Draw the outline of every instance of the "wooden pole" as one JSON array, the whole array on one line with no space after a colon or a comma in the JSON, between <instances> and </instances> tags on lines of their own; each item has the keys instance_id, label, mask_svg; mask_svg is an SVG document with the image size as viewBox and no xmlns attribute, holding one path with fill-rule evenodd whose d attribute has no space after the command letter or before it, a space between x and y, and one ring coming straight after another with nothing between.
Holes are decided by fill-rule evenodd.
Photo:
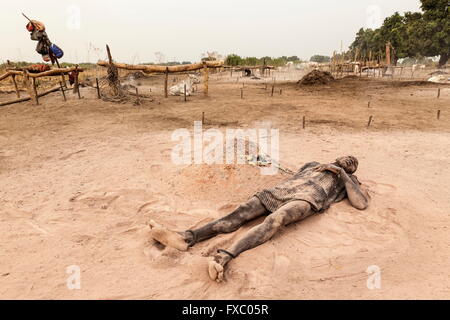
<instances>
[{"instance_id":1,"label":"wooden pole","mask_svg":"<svg viewBox=\"0 0 450 320\"><path fill-rule=\"evenodd\" d=\"M168 98L168 80L169 70L167 66L166 69L165 73L164 88L164 94L165 98Z\"/></svg>"},{"instance_id":2,"label":"wooden pole","mask_svg":"<svg viewBox=\"0 0 450 320\"><path fill-rule=\"evenodd\" d=\"M386 64L387 66L391 66L391 43L389 42L387 43L386 44Z\"/></svg>"},{"instance_id":3,"label":"wooden pole","mask_svg":"<svg viewBox=\"0 0 450 320\"><path fill-rule=\"evenodd\" d=\"M135 89L137 98L136 104L139 105L141 104L139 93L137 86Z\"/></svg>"},{"instance_id":4,"label":"wooden pole","mask_svg":"<svg viewBox=\"0 0 450 320\"><path fill-rule=\"evenodd\" d=\"M243 88L240 89L241 93L241 99L243 99Z\"/></svg>"},{"instance_id":5,"label":"wooden pole","mask_svg":"<svg viewBox=\"0 0 450 320\"><path fill-rule=\"evenodd\" d=\"M67 101L64 89L62 82L60 82L60 86L61 90L64 100L65 101Z\"/></svg>"},{"instance_id":6,"label":"wooden pole","mask_svg":"<svg viewBox=\"0 0 450 320\"><path fill-rule=\"evenodd\" d=\"M29 75L29 73L26 69L24 72L24 82L27 89L28 94L30 98L30 101L33 96L33 91L31 87L32 86L31 81Z\"/></svg>"},{"instance_id":7,"label":"wooden pole","mask_svg":"<svg viewBox=\"0 0 450 320\"><path fill-rule=\"evenodd\" d=\"M303 129L307 128L306 127L306 116L303 116Z\"/></svg>"},{"instance_id":8,"label":"wooden pole","mask_svg":"<svg viewBox=\"0 0 450 320\"><path fill-rule=\"evenodd\" d=\"M32 100L31 96L27 97L26 97L18 99L11 101L4 102L0 103L0 106L4 106L13 104L27 101ZM55 92L60 90L60 87L58 86L56 87L39 94L38 96L41 97L49 94L50 93Z\"/></svg>"},{"instance_id":9,"label":"wooden pole","mask_svg":"<svg viewBox=\"0 0 450 320\"><path fill-rule=\"evenodd\" d=\"M441 90L442 89L438 88L438 92L437 96L438 100L440 98L440 94Z\"/></svg>"},{"instance_id":10,"label":"wooden pole","mask_svg":"<svg viewBox=\"0 0 450 320\"><path fill-rule=\"evenodd\" d=\"M202 124L206 123L205 122L205 112L202 112Z\"/></svg>"},{"instance_id":11,"label":"wooden pole","mask_svg":"<svg viewBox=\"0 0 450 320\"><path fill-rule=\"evenodd\" d=\"M186 103L187 99L187 87L185 83L184 85L184 100Z\"/></svg>"},{"instance_id":12,"label":"wooden pole","mask_svg":"<svg viewBox=\"0 0 450 320\"><path fill-rule=\"evenodd\" d=\"M439 121L440 117L441 110L438 110L437 113L437 118Z\"/></svg>"},{"instance_id":13,"label":"wooden pole","mask_svg":"<svg viewBox=\"0 0 450 320\"><path fill-rule=\"evenodd\" d=\"M78 76L79 74L78 69L78 65L75 66L75 72L74 70L75 76L74 91L76 91L78 95L78 98L81 99L81 97L79 85L79 80Z\"/></svg>"},{"instance_id":14,"label":"wooden pole","mask_svg":"<svg viewBox=\"0 0 450 320\"><path fill-rule=\"evenodd\" d=\"M112 57L109 46L110 45L106 45L107 52L109 64L111 65L113 62Z\"/></svg>"},{"instance_id":15,"label":"wooden pole","mask_svg":"<svg viewBox=\"0 0 450 320\"><path fill-rule=\"evenodd\" d=\"M372 114L369 118L369 120L367 126L369 128L372 122L373 118Z\"/></svg>"},{"instance_id":16,"label":"wooden pole","mask_svg":"<svg viewBox=\"0 0 450 320\"><path fill-rule=\"evenodd\" d=\"M12 78L14 84L17 97L18 98L20 98L20 92L18 88L17 82L16 82L15 78L16 74L15 76L13 73Z\"/></svg>"},{"instance_id":17,"label":"wooden pole","mask_svg":"<svg viewBox=\"0 0 450 320\"><path fill-rule=\"evenodd\" d=\"M33 95L33 99L36 105L39 105L37 89L36 84L36 79L34 78L32 78Z\"/></svg>"},{"instance_id":18,"label":"wooden pole","mask_svg":"<svg viewBox=\"0 0 450 320\"><path fill-rule=\"evenodd\" d=\"M205 62L204 63L203 67L204 75L204 96L206 97L208 96L209 86L209 82L208 84L209 78L209 73L208 68Z\"/></svg>"},{"instance_id":19,"label":"wooden pole","mask_svg":"<svg viewBox=\"0 0 450 320\"><path fill-rule=\"evenodd\" d=\"M272 85L271 95L273 98L274 93L274 89L275 87L276 86Z\"/></svg>"},{"instance_id":20,"label":"wooden pole","mask_svg":"<svg viewBox=\"0 0 450 320\"><path fill-rule=\"evenodd\" d=\"M98 78L96 78L96 87L98 98L99 99L101 99L101 96L100 91Z\"/></svg>"},{"instance_id":21,"label":"wooden pole","mask_svg":"<svg viewBox=\"0 0 450 320\"><path fill-rule=\"evenodd\" d=\"M218 68L223 65L223 61L205 61L203 62L186 65L167 66L157 65L131 65L122 63L118 63L114 62L112 63L116 68L121 69L136 71L141 71L145 73L160 73L164 74L166 72L166 68L169 68L169 73L190 72L188 71L202 70L205 63L208 68ZM98 61L96 65L107 67L111 64L107 61Z\"/></svg>"}]
</instances>

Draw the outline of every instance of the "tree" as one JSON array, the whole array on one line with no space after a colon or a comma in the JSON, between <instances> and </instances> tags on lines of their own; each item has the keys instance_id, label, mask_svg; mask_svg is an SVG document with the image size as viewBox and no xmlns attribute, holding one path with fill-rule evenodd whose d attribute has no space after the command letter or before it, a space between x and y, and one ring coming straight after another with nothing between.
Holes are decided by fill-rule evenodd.
<instances>
[{"instance_id":1,"label":"tree","mask_svg":"<svg viewBox=\"0 0 450 320\"><path fill-rule=\"evenodd\" d=\"M424 13L416 12L406 12L403 16L397 12L385 19L383 25L378 29L374 30L361 28L357 33L354 41L350 47L353 54L358 50L360 57L367 58L372 51L372 56L376 56L385 57L385 47L386 43L390 42L395 50L393 59L395 64L399 58L419 58L427 56L440 56L439 62L439 66L444 66L450 58L450 16L448 0L421 0L421 8Z\"/></svg>"},{"instance_id":2,"label":"tree","mask_svg":"<svg viewBox=\"0 0 450 320\"><path fill-rule=\"evenodd\" d=\"M225 64L231 66L237 66L242 64L242 58L239 56L235 54L231 54L226 57Z\"/></svg>"},{"instance_id":3,"label":"tree","mask_svg":"<svg viewBox=\"0 0 450 320\"><path fill-rule=\"evenodd\" d=\"M393 15L385 19L384 22L379 31L380 40L385 43L389 43L393 46L394 50L393 61L396 66L398 58L403 58L407 57L407 50L408 46L407 41L406 25L404 21L405 17L401 15L396 11ZM378 46L382 46L382 43L378 43ZM381 47L377 49L382 50Z\"/></svg>"},{"instance_id":4,"label":"tree","mask_svg":"<svg viewBox=\"0 0 450 320\"><path fill-rule=\"evenodd\" d=\"M296 62L302 60L298 57L294 55L295 56L291 56L287 58L287 61L294 62Z\"/></svg>"},{"instance_id":5,"label":"tree","mask_svg":"<svg viewBox=\"0 0 450 320\"><path fill-rule=\"evenodd\" d=\"M423 35L422 39L424 42L424 55L431 56L440 55L439 66L441 67L445 65L450 58L450 12L448 0L421 0L421 8L423 12L423 28L421 32Z\"/></svg>"},{"instance_id":6,"label":"tree","mask_svg":"<svg viewBox=\"0 0 450 320\"><path fill-rule=\"evenodd\" d=\"M256 57L248 57L244 59L244 65L251 66L253 66L258 65L259 61Z\"/></svg>"},{"instance_id":7,"label":"tree","mask_svg":"<svg viewBox=\"0 0 450 320\"><path fill-rule=\"evenodd\" d=\"M355 56L357 49L358 51L358 55L360 59L369 59L370 56L375 57L377 53L382 52L382 55L385 50L385 42L383 38L382 40L381 30L379 29L374 30L370 29L365 29L361 28L358 32L356 36L355 40L350 47L352 56Z\"/></svg>"},{"instance_id":8,"label":"tree","mask_svg":"<svg viewBox=\"0 0 450 320\"><path fill-rule=\"evenodd\" d=\"M317 55L315 55L310 58L310 60L311 62L324 63L330 62L331 60L329 56Z\"/></svg>"}]
</instances>

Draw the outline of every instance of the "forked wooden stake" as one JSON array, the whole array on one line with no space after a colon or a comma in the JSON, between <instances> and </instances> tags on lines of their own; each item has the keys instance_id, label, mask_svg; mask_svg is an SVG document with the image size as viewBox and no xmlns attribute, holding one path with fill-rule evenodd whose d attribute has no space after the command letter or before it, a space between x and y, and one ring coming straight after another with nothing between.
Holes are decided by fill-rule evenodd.
<instances>
[{"instance_id":1,"label":"forked wooden stake","mask_svg":"<svg viewBox=\"0 0 450 320\"><path fill-rule=\"evenodd\" d=\"M12 78L14 84L17 97L18 98L20 98L20 91L19 91L17 83L15 78L16 74L15 76L13 73Z\"/></svg>"},{"instance_id":2,"label":"forked wooden stake","mask_svg":"<svg viewBox=\"0 0 450 320\"><path fill-rule=\"evenodd\" d=\"M32 78L33 97L34 101L36 105L39 105L37 89L36 80L35 78Z\"/></svg>"},{"instance_id":3,"label":"forked wooden stake","mask_svg":"<svg viewBox=\"0 0 450 320\"><path fill-rule=\"evenodd\" d=\"M76 89L77 94L79 99L81 99L81 97L79 85L79 79L78 75L79 77L78 65L75 66L75 72L74 70L75 75L74 92Z\"/></svg>"},{"instance_id":4,"label":"forked wooden stake","mask_svg":"<svg viewBox=\"0 0 450 320\"><path fill-rule=\"evenodd\" d=\"M203 69L204 73L204 96L207 97L208 97L209 92L209 70L207 66L206 62L203 63L204 65Z\"/></svg>"},{"instance_id":5,"label":"forked wooden stake","mask_svg":"<svg viewBox=\"0 0 450 320\"><path fill-rule=\"evenodd\" d=\"M164 88L164 92L165 98L168 98L168 80L169 70L167 66L166 68L165 75Z\"/></svg>"},{"instance_id":6,"label":"forked wooden stake","mask_svg":"<svg viewBox=\"0 0 450 320\"><path fill-rule=\"evenodd\" d=\"M137 86L135 89L137 98L136 104L139 105L141 104L139 93Z\"/></svg>"},{"instance_id":7,"label":"forked wooden stake","mask_svg":"<svg viewBox=\"0 0 450 320\"><path fill-rule=\"evenodd\" d=\"M60 86L64 101L67 101L64 89L62 82L60 82Z\"/></svg>"},{"instance_id":8,"label":"forked wooden stake","mask_svg":"<svg viewBox=\"0 0 450 320\"><path fill-rule=\"evenodd\" d=\"M100 91L98 78L96 78L96 87L98 98L99 99L101 99L101 96Z\"/></svg>"}]
</instances>

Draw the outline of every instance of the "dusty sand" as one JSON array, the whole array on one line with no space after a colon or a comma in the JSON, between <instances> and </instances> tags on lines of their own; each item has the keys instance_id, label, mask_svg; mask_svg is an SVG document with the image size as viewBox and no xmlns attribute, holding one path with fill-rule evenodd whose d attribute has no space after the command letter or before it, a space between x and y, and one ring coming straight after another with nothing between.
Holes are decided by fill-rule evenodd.
<instances>
[{"instance_id":1,"label":"dusty sand","mask_svg":"<svg viewBox=\"0 0 450 320\"><path fill-rule=\"evenodd\" d=\"M42 98L40 107L27 103L0 108L0 299L343 299L450 298L449 196L450 166L450 88L441 86L441 99L436 99L438 85L404 84L392 81L347 79L323 86L303 88L291 83L277 84L273 98L262 82L246 81L244 99L240 99L240 84L213 75L208 99L198 92L185 104L180 97L162 98L156 87L152 90L157 101L139 107L128 104L119 105L96 100L94 91L83 89L84 100L72 98L66 104L58 94ZM254 128L267 121L280 130L281 163L294 170L310 160L329 162L342 155L353 154L361 160L357 177L371 189L372 202L370 208L363 212L353 209L347 201L337 204L325 213L287 227L269 242L243 254L229 264L225 283L219 284L208 280L207 259L220 247L226 247L260 220L251 223L235 233L221 236L196 246L185 253L157 245L148 236L147 222L152 219L178 230L187 229L225 215L259 189L284 179L286 175L262 176L258 168L247 165L202 165L178 166L172 163L170 155L175 142L170 139L173 130L180 128L192 129L194 120L201 120L202 112L206 115L205 128ZM68 290L66 268L72 265L81 267L81 290ZM367 268L373 264L381 268L381 289L367 289ZM142 91L156 85L155 79L143 80ZM307 130L300 129L303 115L307 117ZM375 118L371 128L365 128L370 114ZM0 102L15 98L11 95L0 95ZM436 119L437 109L441 109L441 120Z\"/></svg>"}]
</instances>

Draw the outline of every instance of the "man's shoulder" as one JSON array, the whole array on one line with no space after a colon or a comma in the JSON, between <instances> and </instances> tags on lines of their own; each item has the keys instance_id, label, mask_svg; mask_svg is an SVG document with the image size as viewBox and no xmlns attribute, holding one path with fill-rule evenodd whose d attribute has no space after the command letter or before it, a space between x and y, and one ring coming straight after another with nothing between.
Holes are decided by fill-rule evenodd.
<instances>
[{"instance_id":1,"label":"man's shoulder","mask_svg":"<svg viewBox=\"0 0 450 320\"><path fill-rule=\"evenodd\" d=\"M298 173L299 173L307 169L319 166L320 164L319 162L313 161L314 162L309 162L303 165L297 172Z\"/></svg>"},{"instance_id":2,"label":"man's shoulder","mask_svg":"<svg viewBox=\"0 0 450 320\"><path fill-rule=\"evenodd\" d=\"M321 165L319 162L315 161L311 162L309 162L303 165L300 169L300 170L309 168L314 167Z\"/></svg>"}]
</instances>

